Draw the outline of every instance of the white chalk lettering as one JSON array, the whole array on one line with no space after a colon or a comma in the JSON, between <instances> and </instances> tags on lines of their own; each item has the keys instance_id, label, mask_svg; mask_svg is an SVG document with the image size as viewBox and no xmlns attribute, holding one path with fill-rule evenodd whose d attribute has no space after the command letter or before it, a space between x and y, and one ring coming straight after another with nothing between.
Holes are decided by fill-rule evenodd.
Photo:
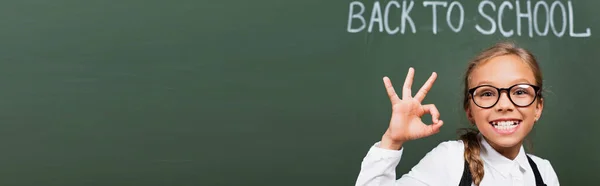
<instances>
[{"instance_id":1,"label":"white chalk lettering","mask_svg":"<svg viewBox=\"0 0 600 186\"><path fill-rule=\"evenodd\" d=\"M590 28L586 28L586 32L584 33L574 33L574 15L573 10L572 3L570 0L568 1L569 17L569 24L570 36L573 37L590 37L591 35L591 33Z\"/></svg>"},{"instance_id":2,"label":"white chalk lettering","mask_svg":"<svg viewBox=\"0 0 600 186\"><path fill-rule=\"evenodd\" d=\"M521 6L518 0L516 1L517 21L517 35L521 36L521 20L522 18L526 18L527 19L528 31L529 37L533 37L532 21L531 8L531 2L528 0L526 3L526 12L522 13L521 8Z\"/></svg>"},{"instance_id":3,"label":"white chalk lettering","mask_svg":"<svg viewBox=\"0 0 600 186\"><path fill-rule=\"evenodd\" d=\"M406 1L403 1L402 8L402 12L401 17L402 21L401 28L401 33L403 34L405 33L405 29L406 21L408 21L409 22L412 29L412 32L415 33L416 31L416 29L413 21L409 14L412 9L414 5L414 1L411 0L410 3L407 9Z\"/></svg>"},{"instance_id":4,"label":"white chalk lettering","mask_svg":"<svg viewBox=\"0 0 600 186\"><path fill-rule=\"evenodd\" d=\"M551 19L550 25L554 33L557 37L562 37L564 34L566 30L567 26L567 22L566 17L567 19L566 11L564 6L560 1L556 1L552 3L550 10L550 15L547 19ZM562 17L563 18L562 22L563 24L561 28L562 28L560 32L556 30L555 22L554 21L554 17L555 9L558 5L561 9Z\"/></svg>"},{"instance_id":5,"label":"white chalk lettering","mask_svg":"<svg viewBox=\"0 0 600 186\"><path fill-rule=\"evenodd\" d=\"M369 33L372 32L372 28L374 23L377 22L379 25L379 32L382 32L383 30L382 18L381 11L380 3L377 1L375 2L374 3L374 7L373 5L371 16L369 25L368 30Z\"/></svg>"},{"instance_id":6,"label":"white chalk lettering","mask_svg":"<svg viewBox=\"0 0 600 186\"><path fill-rule=\"evenodd\" d=\"M513 9L513 5L509 2L507 1L505 1L499 6L498 11L498 28L501 34L505 37L509 37L513 35L514 33L515 32L511 29L510 31L506 31L505 32L503 24L504 25L502 20L504 16L503 15L504 11L503 11L505 7L507 7L512 10Z\"/></svg>"},{"instance_id":7,"label":"white chalk lettering","mask_svg":"<svg viewBox=\"0 0 600 186\"><path fill-rule=\"evenodd\" d=\"M549 9L548 4L544 1L539 1L535 4L533 12L534 29L537 35L542 36L546 36L549 30L550 23L551 17L549 17ZM544 12L545 13L546 21L544 25L544 29L542 33L539 28L538 16L541 14L538 12L540 6L544 8L545 9Z\"/></svg>"},{"instance_id":8,"label":"white chalk lettering","mask_svg":"<svg viewBox=\"0 0 600 186\"><path fill-rule=\"evenodd\" d=\"M397 34L400 31L403 35L407 28L407 23L413 33L416 33L416 27L410 13L414 5L414 1L407 2L407 0L403 0L402 6L398 0L392 0L387 2L384 9L382 9L382 5L380 1L374 1L371 9L370 7L371 12L367 12L364 4L359 1L354 1L350 3L349 7L347 31L350 33L357 33L363 31L370 33L373 32L384 32L391 35ZM394 21L390 21L390 15L395 15L393 10L400 10L402 11L399 17L401 19L401 25L393 25Z\"/></svg>"},{"instance_id":9,"label":"white chalk lettering","mask_svg":"<svg viewBox=\"0 0 600 186\"><path fill-rule=\"evenodd\" d=\"M350 8L349 13L348 20L347 31L350 33L357 33L363 30L366 26L366 22L363 16L362 15L364 12L365 8L362 2L356 1L354 1L350 3L349 10ZM352 20L355 19L359 19L362 23L362 25L358 28L352 28ZM353 14L355 5L356 6L360 7L360 11L356 14Z\"/></svg>"},{"instance_id":10,"label":"white chalk lettering","mask_svg":"<svg viewBox=\"0 0 600 186\"><path fill-rule=\"evenodd\" d=\"M437 34L437 11L436 7L439 6L447 7L447 3L442 1L424 1L423 4L424 7L431 6L432 6L432 18L433 16L432 24L433 34Z\"/></svg>"},{"instance_id":11,"label":"white chalk lettering","mask_svg":"<svg viewBox=\"0 0 600 186\"><path fill-rule=\"evenodd\" d=\"M394 30L390 29L389 24L389 14L390 10L389 10L392 5L394 5L398 8L400 8L400 4L397 1L393 0L386 5L386 6L384 14L384 24L386 32L391 35L395 34L399 31L399 27L396 27Z\"/></svg>"},{"instance_id":12,"label":"white chalk lettering","mask_svg":"<svg viewBox=\"0 0 600 186\"><path fill-rule=\"evenodd\" d=\"M462 29L464 22L464 9L461 4L457 1L452 1L454 2L450 3L449 8L448 7L446 18L448 26L452 29L455 33L460 31ZM458 6L460 15L459 20L459 25L455 27L451 22L451 17L453 10L455 6Z\"/></svg>"},{"instance_id":13,"label":"white chalk lettering","mask_svg":"<svg viewBox=\"0 0 600 186\"><path fill-rule=\"evenodd\" d=\"M411 32L416 33L418 28L422 31L431 29L433 35L438 35L445 25L437 20L444 20L443 15L449 30L453 33L460 33L464 27L470 28L482 35L498 35L502 37L553 37L566 37L579 38L592 36L592 29L588 26L580 26L591 19L578 20L575 16L576 12L573 0L528 0L479 0L477 8L471 11L464 9L472 6L463 5L464 2L475 3L471 1L447 0L424 0L421 6L414 7L415 0L389 0L385 1L375 0L371 1L363 0L354 0L349 3L346 31L350 33L364 32L369 33L382 33L390 35L397 35ZM431 27L415 24L415 20L419 21L418 16L423 14L411 14L412 11L417 12L431 8ZM442 13L438 18L438 12Z\"/></svg>"},{"instance_id":14,"label":"white chalk lettering","mask_svg":"<svg viewBox=\"0 0 600 186\"><path fill-rule=\"evenodd\" d=\"M478 24L475 26L477 31L484 35L490 35L496 32L496 24L493 18L483 12L483 9L485 5L487 5L491 6L492 10L496 11L496 8L494 4L490 1L481 1L478 7L478 10L481 16L488 20L490 23L491 28L489 30L485 30Z\"/></svg>"}]
</instances>

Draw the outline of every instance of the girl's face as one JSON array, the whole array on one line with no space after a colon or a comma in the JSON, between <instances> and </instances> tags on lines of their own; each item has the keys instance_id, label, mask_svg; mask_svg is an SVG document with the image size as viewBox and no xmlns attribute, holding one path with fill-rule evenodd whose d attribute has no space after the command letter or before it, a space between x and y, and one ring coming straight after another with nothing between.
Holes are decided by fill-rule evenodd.
<instances>
[{"instance_id":1,"label":"girl's face","mask_svg":"<svg viewBox=\"0 0 600 186\"><path fill-rule=\"evenodd\" d=\"M468 87L472 89L478 86L485 85L492 85L485 88L475 89L474 96L469 101L469 107L466 111L470 121L474 122L479 130L493 146L504 148L516 147L521 145L523 140L532 129L535 122L541 115L543 107L543 103L534 95L538 94L530 87L524 86L515 86L512 90L496 92L492 87L501 88L508 88L516 84L525 84L536 85L534 74L531 68L517 56L513 55L505 55L496 57L480 64L471 72ZM525 105L527 106L518 106L515 104ZM481 108L490 106L489 108Z\"/></svg>"}]
</instances>

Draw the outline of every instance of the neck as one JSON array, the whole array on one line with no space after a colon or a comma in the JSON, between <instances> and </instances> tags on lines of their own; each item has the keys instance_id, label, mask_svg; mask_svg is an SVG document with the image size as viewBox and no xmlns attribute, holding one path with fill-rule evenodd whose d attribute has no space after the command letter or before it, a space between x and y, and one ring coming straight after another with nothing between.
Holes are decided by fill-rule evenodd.
<instances>
[{"instance_id":1,"label":"neck","mask_svg":"<svg viewBox=\"0 0 600 186\"><path fill-rule=\"evenodd\" d=\"M514 160L518 154L520 150L522 143L523 142L521 142L514 146L510 147L502 147L500 146L495 144L488 140L487 142L491 145L490 146L500 154L507 158L511 160Z\"/></svg>"}]
</instances>

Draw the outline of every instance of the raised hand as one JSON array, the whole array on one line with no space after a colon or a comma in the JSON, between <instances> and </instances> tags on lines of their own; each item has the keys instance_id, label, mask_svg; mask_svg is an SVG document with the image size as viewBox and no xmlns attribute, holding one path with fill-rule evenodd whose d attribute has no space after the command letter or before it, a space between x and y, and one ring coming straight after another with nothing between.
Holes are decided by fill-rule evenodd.
<instances>
[{"instance_id":1,"label":"raised hand","mask_svg":"<svg viewBox=\"0 0 600 186\"><path fill-rule=\"evenodd\" d=\"M392 105L392 114L389 125L387 130L382 138L381 147L391 149L399 149L404 142L429 136L439 132L440 127L443 125L443 121L439 119L440 114L434 104L421 105L421 103L431 88L437 76L435 71L416 94L413 98L411 94L411 88L413 81L414 73L414 69L410 67L402 89L402 99L399 98L395 91L389 78L384 76L383 81ZM433 123L428 125L422 122L421 117L426 114L431 114Z\"/></svg>"}]
</instances>

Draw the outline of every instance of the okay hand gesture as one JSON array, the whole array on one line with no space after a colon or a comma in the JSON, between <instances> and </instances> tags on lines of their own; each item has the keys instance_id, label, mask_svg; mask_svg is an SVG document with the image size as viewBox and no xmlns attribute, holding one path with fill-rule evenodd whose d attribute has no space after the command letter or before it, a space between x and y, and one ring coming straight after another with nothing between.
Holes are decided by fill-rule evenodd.
<instances>
[{"instance_id":1,"label":"okay hand gesture","mask_svg":"<svg viewBox=\"0 0 600 186\"><path fill-rule=\"evenodd\" d=\"M440 127L443 125L443 121L439 119L440 114L436 107L432 104L422 105L421 103L432 86L437 76L435 71L416 94L413 98L411 94L411 88L413 81L414 73L414 69L410 67L402 89L402 98L401 100L395 91L389 78L384 76L383 81L392 105L392 114L388 128L382 139L381 146L385 148L394 149L399 149L404 142L429 136L439 132ZM426 114L430 114L432 117L433 124L428 125L422 122L421 117Z\"/></svg>"}]
</instances>

